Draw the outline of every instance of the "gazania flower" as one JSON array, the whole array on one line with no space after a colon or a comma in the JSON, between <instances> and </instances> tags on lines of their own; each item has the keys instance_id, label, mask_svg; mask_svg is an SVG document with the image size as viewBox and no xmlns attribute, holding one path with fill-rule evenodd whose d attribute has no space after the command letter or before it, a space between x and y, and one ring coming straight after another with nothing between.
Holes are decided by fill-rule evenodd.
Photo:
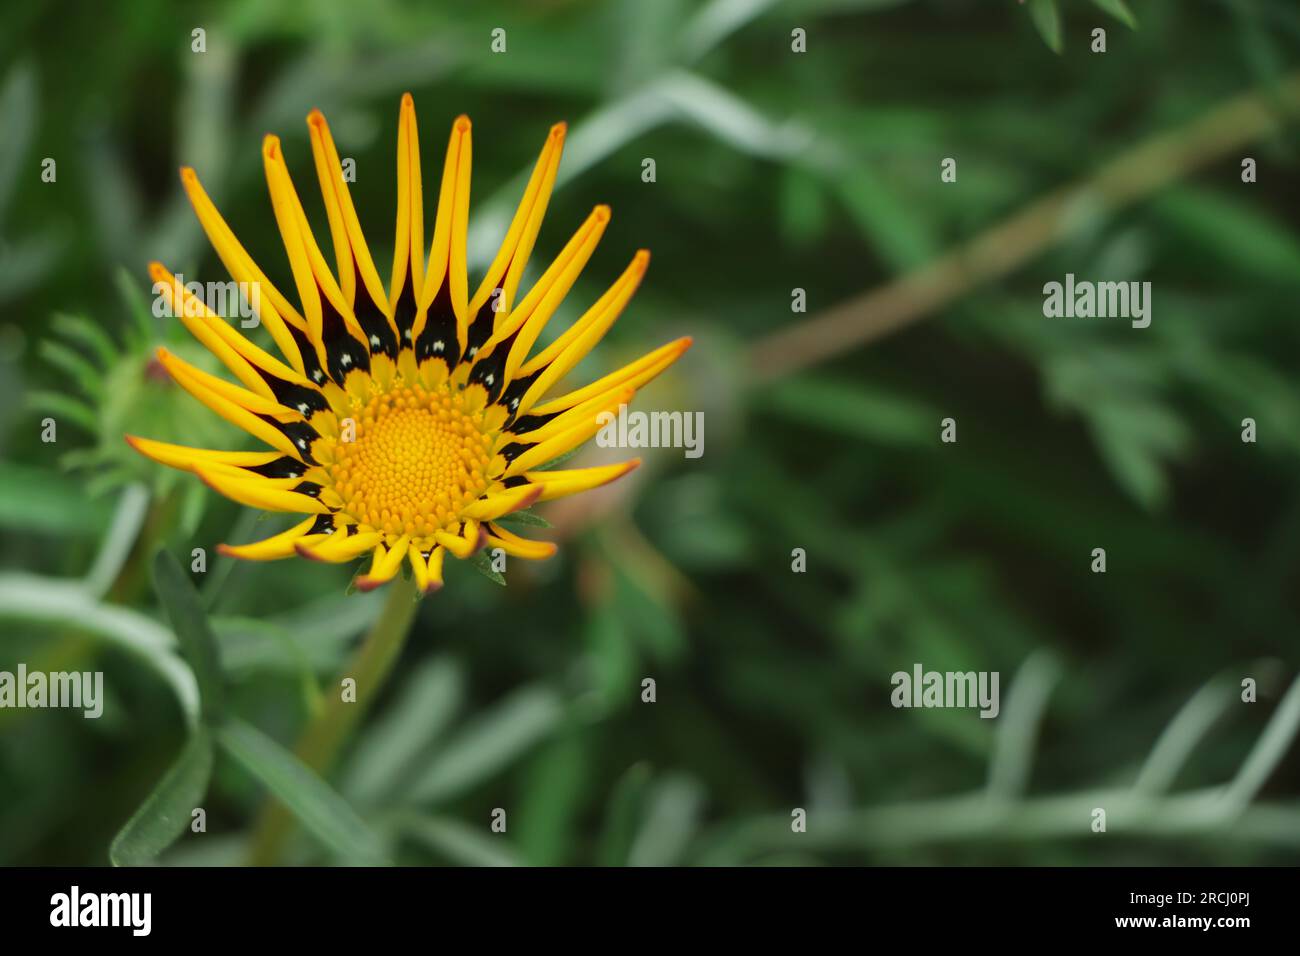
<instances>
[{"instance_id":1,"label":"gazania flower","mask_svg":"<svg viewBox=\"0 0 1300 956\"><path fill-rule=\"evenodd\" d=\"M497 520L530 504L582 492L625 475L640 461L577 469L547 467L596 433L605 411L612 412L689 348L690 338L676 340L586 386L560 392L562 379L598 343L623 310L646 271L649 254L639 250L621 276L576 322L542 349L533 350L544 328L588 261L609 221L609 208L598 205L526 295L518 289L553 186L565 135L564 124L553 126L499 251L472 296L467 283L466 238L471 162L471 123L464 115L452 123L429 252L425 255L423 196L414 105L408 94L402 100L397 149L396 242L390 281L385 288L364 239L326 120L315 110L307 120L333 248L333 268L312 234L276 136L263 140L263 159L274 211L289 260L297 305L273 286L222 218L191 168L181 169L182 183L207 234L232 278L254 292L255 309L282 357L268 353L200 302L158 262L149 267L155 287L192 334L225 364L239 384L199 369L163 348L157 357L175 381L215 412L270 446L264 451L201 449L126 436L135 449L158 462L193 473L221 494L252 507L307 516L288 530L258 542L220 548L224 554L257 561L299 556L337 563L371 554L369 569L356 583L367 590L392 579L406 562L423 592L441 587L444 554L466 559L485 545L528 560L550 557L555 545L518 537Z\"/></svg>"}]
</instances>

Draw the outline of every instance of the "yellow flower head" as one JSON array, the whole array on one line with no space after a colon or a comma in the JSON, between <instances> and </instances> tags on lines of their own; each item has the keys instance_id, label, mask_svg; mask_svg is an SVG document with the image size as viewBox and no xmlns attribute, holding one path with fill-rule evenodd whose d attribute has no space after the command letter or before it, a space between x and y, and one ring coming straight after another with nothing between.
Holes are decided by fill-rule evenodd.
<instances>
[{"instance_id":1,"label":"yellow flower head","mask_svg":"<svg viewBox=\"0 0 1300 956\"><path fill-rule=\"evenodd\" d=\"M584 387L552 396L559 382L600 340L627 304L646 270L649 254L640 250L622 275L571 327L534 354L538 337L588 261L609 220L609 208L598 205L530 290L520 298L518 289L554 183L565 136L564 124L553 126L499 251L472 297L467 282L466 244L471 158L471 123L464 115L452 123L429 252L425 257L423 198L414 103L403 96L397 147L398 194L394 262L386 289L367 248L328 126L318 111L307 120L334 253L333 269L311 232L276 137L265 137L262 156L274 211L290 263L297 305L275 288L241 245L189 167L180 171L184 187L224 266L245 291L283 358L265 351L212 311L158 262L149 267L156 288L191 333L223 362L240 384L209 374L161 348L157 356L176 382L218 414L270 446L267 451L217 451L126 436L133 447L158 462L193 473L222 494L251 507L308 515L300 524L258 543L221 547L222 553L256 561L298 556L342 563L371 553L370 569L357 582L365 590L392 580L406 560L423 592L441 587L444 553L465 559L487 544L520 558L543 559L555 553L554 544L520 538L496 522L512 511L602 485L634 469L639 462L558 471L545 466L597 433L603 412L615 410L689 348L690 338L679 339Z\"/></svg>"}]
</instances>

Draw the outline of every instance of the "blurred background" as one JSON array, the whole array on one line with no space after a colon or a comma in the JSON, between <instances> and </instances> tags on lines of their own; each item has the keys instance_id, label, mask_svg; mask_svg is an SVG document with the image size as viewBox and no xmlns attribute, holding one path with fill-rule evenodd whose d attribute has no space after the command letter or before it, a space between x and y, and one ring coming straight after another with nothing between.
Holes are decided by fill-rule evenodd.
<instances>
[{"instance_id":1,"label":"blurred background","mask_svg":"<svg viewBox=\"0 0 1300 956\"><path fill-rule=\"evenodd\" d=\"M313 222L323 225L304 119L319 106L358 173L352 192L382 276L390 263L399 95L415 94L428 198L453 117L474 118L471 283L495 249L551 122L571 123L563 166L529 273L534 277L598 201L614 206L609 232L551 329L578 317L643 245L655 258L621 323L574 375L579 384L683 333L697 346L637 404L705 412L704 456L649 448L642 470L598 495L541 506L562 551L546 564L511 563L505 588L457 562L442 593L424 601L393 677L326 779L400 862L427 864L958 864L1293 863L1300 859L1296 569L1300 567L1300 252L1296 124L1280 118L1299 105L1300 12L1290 0L893 0L554 0L532 3L139 3L24 5L9 11L0 54L0 669L103 670L107 700L99 721L72 711L0 710L0 863L96 865L184 748L187 675L149 577L154 552L207 550L207 571L193 575L220 651L233 712L290 748L383 605L383 594L346 594L351 569L296 561L236 565L214 549L279 529L192 481L132 455L123 432L225 448L240 439L149 365L153 346L189 347L180 325L150 315L149 259L200 281L227 279L183 197L176 169L192 164L243 243L281 288L291 283L260 170L261 135L278 133ZM219 752L203 800L208 832L185 832L160 862L216 865L247 860L267 791L244 767ZM1042 317L1042 285L1065 276L1153 283L1153 323ZM1001 711L892 709L890 675L914 666L1001 673ZM344 847L297 832L283 860L353 863ZM506 834L488 830L494 807L508 811ZM1242 157L1257 160L1258 182L1242 183ZM1107 833L1092 832L1095 807L1108 809ZM791 832L793 809L807 810L807 833ZM1258 701L1242 703L1242 679L1258 682ZM40 440L45 417L57 420L57 442ZM949 416L959 441L938 440Z\"/></svg>"}]
</instances>

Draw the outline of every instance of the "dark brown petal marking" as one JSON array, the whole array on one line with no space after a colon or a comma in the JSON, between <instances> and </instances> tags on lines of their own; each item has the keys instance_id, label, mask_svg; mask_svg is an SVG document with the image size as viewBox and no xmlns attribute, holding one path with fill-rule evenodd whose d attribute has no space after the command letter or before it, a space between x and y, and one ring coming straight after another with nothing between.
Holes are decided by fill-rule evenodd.
<instances>
[{"instance_id":1,"label":"dark brown petal marking","mask_svg":"<svg viewBox=\"0 0 1300 956\"><path fill-rule=\"evenodd\" d=\"M428 310L426 325L417 339L415 353L417 360L421 362L429 358L443 358L451 371L455 369L461 358L456 319L451 303L448 283L444 281Z\"/></svg>"},{"instance_id":2,"label":"dark brown petal marking","mask_svg":"<svg viewBox=\"0 0 1300 956\"><path fill-rule=\"evenodd\" d=\"M293 492L305 495L312 498L318 498L322 490L322 486L314 482L304 481L295 486L291 489Z\"/></svg>"},{"instance_id":3,"label":"dark brown petal marking","mask_svg":"<svg viewBox=\"0 0 1300 956\"><path fill-rule=\"evenodd\" d=\"M365 343L359 342L348 330L342 317L322 295L322 339L325 349L330 377L341 387L345 386L346 376L357 368L368 373L370 366L370 353Z\"/></svg>"},{"instance_id":4,"label":"dark brown petal marking","mask_svg":"<svg viewBox=\"0 0 1300 956\"><path fill-rule=\"evenodd\" d=\"M398 349L398 341L385 315L371 296L358 270L356 277L356 294L353 309L356 319L367 337L367 345L371 354L382 353L396 360Z\"/></svg>"},{"instance_id":5,"label":"dark brown petal marking","mask_svg":"<svg viewBox=\"0 0 1300 956\"><path fill-rule=\"evenodd\" d=\"M292 324L285 323L300 351L304 366L304 373L307 378L318 386L323 385L326 380L326 375L320 364L315 346L311 344L305 333Z\"/></svg>"},{"instance_id":6,"label":"dark brown petal marking","mask_svg":"<svg viewBox=\"0 0 1300 956\"><path fill-rule=\"evenodd\" d=\"M286 408L296 410L309 420L316 412L328 409L328 403L324 396L318 389L310 388L286 381L258 368L257 371L270 388L278 403Z\"/></svg>"},{"instance_id":7,"label":"dark brown petal marking","mask_svg":"<svg viewBox=\"0 0 1300 956\"><path fill-rule=\"evenodd\" d=\"M411 334L418 309L412 282L404 282L402 291L397 301L394 305L394 319L400 338L400 344L402 348L414 348Z\"/></svg>"},{"instance_id":8,"label":"dark brown petal marking","mask_svg":"<svg viewBox=\"0 0 1300 956\"><path fill-rule=\"evenodd\" d=\"M313 443L320 438L319 433L309 424L305 422L280 422L267 415L257 415L263 420L284 434L298 450L304 462L310 465L318 464L310 454L310 449Z\"/></svg>"},{"instance_id":9,"label":"dark brown petal marking","mask_svg":"<svg viewBox=\"0 0 1300 956\"><path fill-rule=\"evenodd\" d=\"M265 464L256 466L244 466L244 470L269 478L295 478L301 476L306 471L306 466L300 461L290 456L283 456Z\"/></svg>"},{"instance_id":10,"label":"dark brown petal marking","mask_svg":"<svg viewBox=\"0 0 1300 956\"><path fill-rule=\"evenodd\" d=\"M490 355L478 361L474 366L469 376L468 382L481 384L488 392L488 404L493 404L501 397L505 384L505 366L511 347L515 340L516 334L498 344ZM484 322L478 323L490 328L490 321ZM474 333L474 326L470 326L471 339Z\"/></svg>"},{"instance_id":11,"label":"dark brown petal marking","mask_svg":"<svg viewBox=\"0 0 1300 956\"><path fill-rule=\"evenodd\" d=\"M504 295L503 290L499 285L471 321L467 333L467 344L465 356L467 360L473 360L494 329L494 321L496 313L492 306L499 296Z\"/></svg>"},{"instance_id":12,"label":"dark brown petal marking","mask_svg":"<svg viewBox=\"0 0 1300 956\"><path fill-rule=\"evenodd\" d=\"M518 442L514 442L502 447L498 453L509 463L521 454L533 446L532 445Z\"/></svg>"},{"instance_id":13,"label":"dark brown petal marking","mask_svg":"<svg viewBox=\"0 0 1300 956\"><path fill-rule=\"evenodd\" d=\"M522 398L537 377L542 373L543 369L539 369L530 375L512 380L499 398L498 402L505 406L510 415L506 423L502 428L506 431L515 431L514 424L515 413Z\"/></svg>"},{"instance_id":14,"label":"dark brown petal marking","mask_svg":"<svg viewBox=\"0 0 1300 956\"><path fill-rule=\"evenodd\" d=\"M335 530L334 514L320 514L307 532L307 534L328 534Z\"/></svg>"},{"instance_id":15,"label":"dark brown petal marking","mask_svg":"<svg viewBox=\"0 0 1300 956\"><path fill-rule=\"evenodd\" d=\"M527 415L513 421L509 427L508 431L515 434L525 434L543 426L562 413L562 410L544 415Z\"/></svg>"}]
</instances>

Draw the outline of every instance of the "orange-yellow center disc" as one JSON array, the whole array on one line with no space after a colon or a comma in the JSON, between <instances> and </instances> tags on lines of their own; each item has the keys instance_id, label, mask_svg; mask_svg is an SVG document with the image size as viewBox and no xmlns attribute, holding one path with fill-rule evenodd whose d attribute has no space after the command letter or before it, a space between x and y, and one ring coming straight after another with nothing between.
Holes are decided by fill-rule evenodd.
<instances>
[{"instance_id":1,"label":"orange-yellow center disc","mask_svg":"<svg viewBox=\"0 0 1300 956\"><path fill-rule=\"evenodd\" d=\"M353 401L353 416L342 419L333 464L328 468L335 490L344 502L343 511L365 529L417 538L457 524L462 509L480 497L490 484L486 476L494 437L484 432L482 411L470 412L462 391L446 387L430 391L419 384L400 384L364 403Z\"/></svg>"}]
</instances>

